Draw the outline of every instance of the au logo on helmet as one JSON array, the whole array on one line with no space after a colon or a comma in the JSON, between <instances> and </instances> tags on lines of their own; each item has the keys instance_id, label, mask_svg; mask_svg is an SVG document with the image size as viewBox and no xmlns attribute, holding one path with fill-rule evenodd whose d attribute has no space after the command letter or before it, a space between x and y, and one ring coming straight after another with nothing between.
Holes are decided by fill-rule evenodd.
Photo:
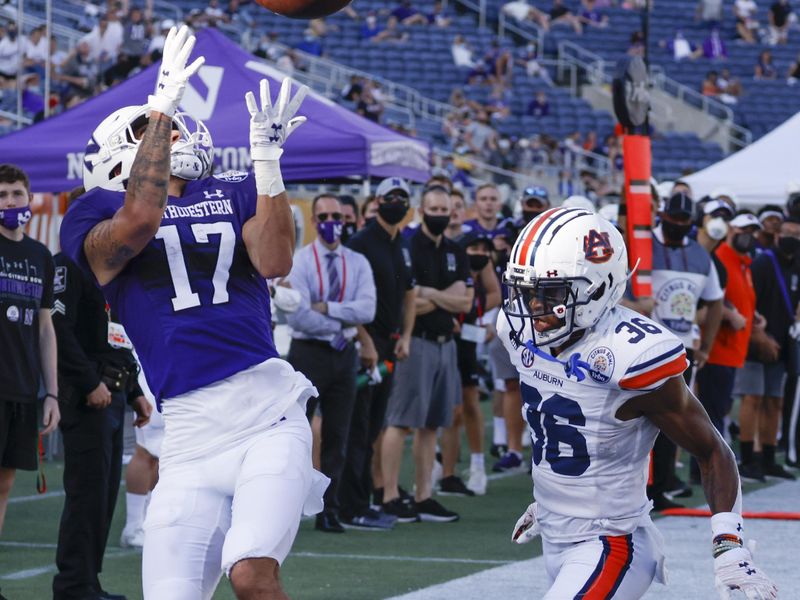
<instances>
[{"instance_id":1,"label":"au logo on helmet","mask_svg":"<svg viewBox=\"0 0 800 600\"><path fill-rule=\"evenodd\" d=\"M599 232L592 228L584 238L584 250L586 259L593 263L597 264L607 262L613 256L614 251L609 238L609 233L605 232Z\"/></svg>"}]
</instances>

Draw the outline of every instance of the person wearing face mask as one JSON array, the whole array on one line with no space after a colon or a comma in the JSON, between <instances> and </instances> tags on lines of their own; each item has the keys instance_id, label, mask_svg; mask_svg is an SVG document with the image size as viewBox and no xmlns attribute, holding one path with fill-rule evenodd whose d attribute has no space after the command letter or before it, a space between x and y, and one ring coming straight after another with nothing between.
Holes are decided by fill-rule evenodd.
<instances>
[{"instance_id":1,"label":"person wearing face mask","mask_svg":"<svg viewBox=\"0 0 800 600\"><path fill-rule=\"evenodd\" d=\"M800 223L788 221L781 224L776 234L775 247L765 249L757 255L752 264L752 275L756 298L756 311L767 320L764 329L754 327L748 357L742 369L737 373L735 393L742 396L739 418L741 463L740 470L741 477L764 481L765 476L792 479L796 477L776 461L777 435L781 419L789 348L793 341L789 336L789 329L793 325L800 295L798 280L799 271L796 260L800 254ZM761 450L760 456L755 452L754 441L757 437Z\"/></svg>"},{"instance_id":2,"label":"person wearing face mask","mask_svg":"<svg viewBox=\"0 0 800 600\"><path fill-rule=\"evenodd\" d=\"M688 236L691 228L694 208L692 200L686 193L679 192L666 199L659 213L659 224L653 229L652 252L652 280L654 307L649 317L662 325L682 341L690 365L683 373L684 380L690 385L693 371L705 364L721 321L723 293L716 270L709 254L699 243ZM648 495L653 501L655 510L678 507L670 498L673 494L688 495L690 490L675 475L675 461L676 445L665 435L659 434L654 446L652 485L648 485ZM695 349L693 332L697 309L706 306L706 317L699 347Z\"/></svg>"},{"instance_id":3,"label":"person wearing face mask","mask_svg":"<svg viewBox=\"0 0 800 600\"><path fill-rule=\"evenodd\" d=\"M412 337L409 358L396 366L395 377L404 384L393 386L386 413L387 427L382 440L381 455L384 488L383 493L383 511L396 516L401 523L420 521L449 522L458 520L459 515L447 509L432 498L431 474L434 465L437 429L452 425L454 406L461 398L461 387L458 372L456 347L453 335L455 317L471 309L474 293L466 252L457 244L443 235L449 222L452 209L449 189L434 185L425 189L419 210L423 223L410 242L413 270L418 292L415 303L416 319ZM406 436L414 430L415 494L413 504L400 497L399 479Z\"/></svg>"},{"instance_id":4,"label":"person wearing face mask","mask_svg":"<svg viewBox=\"0 0 800 600\"><path fill-rule=\"evenodd\" d=\"M369 196L365 201L361 208L361 224L359 229L366 227L375 222L376 222L378 211L378 206L377 199L373 196Z\"/></svg>"},{"instance_id":5,"label":"person wearing face mask","mask_svg":"<svg viewBox=\"0 0 800 600\"><path fill-rule=\"evenodd\" d=\"M716 248L726 239L729 227L728 222L734 218L735 214L728 204L721 200L709 199L702 203L702 212L696 232L698 242L711 256L719 278L721 288L725 290L727 283L727 270L715 253Z\"/></svg>"},{"instance_id":6,"label":"person wearing face mask","mask_svg":"<svg viewBox=\"0 0 800 600\"><path fill-rule=\"evenodd\" d=\"M312 220L317 232L316 240L296 252L289 278L292 288L301 294L300 306L295 312L287 314L287 321L292 329L292 340L288 356L289 363L311 380L319 393L318 397L310 399L306 407L308 419L312 418L319 403L322 412L321 471L332 480L324 495L325 510L316 516L316 529L326 532L340 533L344 531L338 517L339 487L343 469L347 438L356 397L357 355L355 343L357 325L371 322L375 318L376 302L375 284L370 264L363 255L342 245L340 240L344 224L342 204L334 194L322 194L314 199L312 206Z\"/></svg>"},{"instance_id":7,"label":"person wearing face mask","mask_svg":"<svg viewBox=\"0 0 800 600\"><path fill-rule=\"evenodd\" d=\"M753 326L763 326L763 319L755 311L756 301L750 266L752 262L750 255L755 243L754 233L762 227L755 214L741 213L730 221L726 240L720 244L715 253L725 267L728 277L723 306L722 321L705 365L697 374L698 397L705 408L714 426L722 434L725 417L731 408L736 371L744 365ZM696 461L692 461L691 477L693 483L701 480Z\"/></svg>"},{"instance_id":8,"label":"person wearing face mask","mask_svg":"<svg viewBox=\"0 0 800 600\"><path fill-rule=\"evenodd\" d=\"M39 423L37 417L40 381L44 381L43 435L55 431L60 419L58 401L56 336L51 315L55 274L53 258L47 247L24 234L23 227L31 219L29 178L26 173L14 165L2 164L0 168L0 345L4 357L0 364L0 533L3 526L9 495L18 469L33 471L38 467L37 438Z\"/></svg>"},{"instance_id":9,"label":"person wearing face mask","mask_svg":"<svg viewBox=\"0 0 800 600\"><path fill-rule=\"evenodd\" d=\"M342 208L343 222L342 232L340 238L342 244L346 244L348 240L354 236L358 229L358 207L355 198L351 195L343 194L338 196Z\"/></svg>"},{"instance_id":10,"label":"person wearing face mask","mask_svg":"<svg viewBox=\"0 0 800 600\"><path fill-rule=\"evenodd\" d=\"M406 181L398 177L389 177L377 186L375 200L366 206L378 208L375 220L357 232L348 242L347 247L365 256L371 266L376 290L377 303L375 317L371 322L358 327L359 355L360 366L370 372L375 372L377 366L386 362L405 361L409 356L411 337L416 317L415 304L416 293L410 254L406 242L400 234L400 227L407 215L411 191ZM358 390L349 431L344 472L339 493L341 521L345 527L385 531L393 526L396 519L370 507L374 496L375 504L380 504L383 493L379 459L373 462L373 447L380 447L378 440L382 432L387 403L394 378L390 371L374 383Z\"/></svg>"}]
</instances>

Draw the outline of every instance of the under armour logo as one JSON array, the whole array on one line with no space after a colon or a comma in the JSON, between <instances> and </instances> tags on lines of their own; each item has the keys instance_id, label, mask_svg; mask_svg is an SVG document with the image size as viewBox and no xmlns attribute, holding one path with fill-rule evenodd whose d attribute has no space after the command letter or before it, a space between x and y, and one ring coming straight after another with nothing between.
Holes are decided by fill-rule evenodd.
<instances>
[{"instance_id":1,"label":"under armour logo","mask_svg":"<svg viewBox=\"0 0 800 600\"><path fill-rule=\"evenodd\" d=\"M280 138L278 134L279 131L282 130L282 125L273 123L271 126L275 134L274 136L270 136L269 139L270 142L277 142L281 139Z\"/></svg>"},{"instance_id":2,"label":"under armour logo","mask_svg":"<svg viewBox=\"0 0 800 600\"><path fill-rule=\"evenodd\" d=\"M745 561L739 563L739 567L740 567L744 568L749 566L749 563Z\"/></svg>"},{"instance_id":3,"label":"under armour logo","mask_svg":"<svg viewBox=\"0 0 800 600\"><path fill-rule=\"evenodd\" d=\"M170 76L169 75L169 70L165 70L161 72L162 78ZM158 88L160 89L164 89L165 87L163 80L158 83Z\"/></svg>"},{"instance_id":4,"label":"under armour logo","mask_svg":"<svg viewBox=\"0 0 800 600\"><path fill-rule=\"evenodd\" d=\"M754 569L747 569L746 572L747 575L751 575L756 573L756 570Z\"/></svg>"},{"instance_id":5,"label":"under armour logo","mask_svg":"<svg viewBox=\"0 0 800 600\"><path fill-rule=\"evenodd\" d=\"M221 189L216 189L213 193L208 191L204 191L204 196L206 199L217 198L224 198L224 195Z\"/></svg>"},{"instance_id":6,"label":"under armour logo","mask_svg":"<svg viewBox=\"0 0 800 600\"><path fill-rule=\"evenodd\" d=\"M738 525L737 523L737 531L741 532L742 531L742 527L740 522Z\"/></svg>"},{"instance_id":7,"label":"under armour logo","mask_svg":"<svg viewBox=\"0 0 800 600\"><path fill-rule=\"evenodd\" d=\"M558 275L558 271L556 270L552 270L554 271L547 271L546 274L547 277L557 277Z\"/></svg>"}]
</instances>

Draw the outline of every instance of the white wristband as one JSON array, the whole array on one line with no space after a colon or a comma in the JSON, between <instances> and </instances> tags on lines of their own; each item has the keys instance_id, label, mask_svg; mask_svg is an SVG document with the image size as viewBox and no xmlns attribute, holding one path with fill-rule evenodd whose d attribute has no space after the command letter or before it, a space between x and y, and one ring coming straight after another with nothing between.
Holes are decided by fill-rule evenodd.
<instances>
[{"instance_id":1,"label":"white wristband","mask_svg":"<svg viewBox=\"0 0 800 600\"><path fill-rule=\"evenodd\" d=\"M275 197L285 191L285 187L282 178L279 160L257 160L253 162L256 183L256 187L258 195L266 195L271 197Z\"/></svg>"},{"instance_id":2,"label":"white wristband","mask_svg":"<svg viewBox=\"0 0 800 600\"><path fill-rule=\"evenodd\" d=\"M722 534L734 534L743 539L743 519L741 514L733 512L722 512L714 514L711 518L712 538Z\"/></svg>"},{"instance_id":3,"label":"white wristband","mask_svg":"<svg viewBox=\"0 0 800 600\"><path fill-rule=\"evenodd\" d=\"M167 116L171 117L174 115L175 109L173 102L166 98L155 95L148 95L148 106L153 110L161 113Z\"/></svg>"}]
</instances>

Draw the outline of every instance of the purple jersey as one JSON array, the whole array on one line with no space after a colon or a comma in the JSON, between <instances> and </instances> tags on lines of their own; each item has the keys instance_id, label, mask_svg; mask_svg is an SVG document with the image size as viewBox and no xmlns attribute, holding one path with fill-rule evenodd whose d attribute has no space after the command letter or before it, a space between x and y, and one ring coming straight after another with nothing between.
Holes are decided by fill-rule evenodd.
<instances>
[{"instance_id":1,"label":"purple jersey","mask_svg":"<svg viewBox=\"0 0 800 600\"><path fill-rule=\"evenodd\" d=\"M150 388L158 399L174 397L213 383L278 355L272 337L269 297L266 283L252 265L242 238L243 224L255 214L257 195L253 178L244 173L230 173L187 183L183 197L170 197L159 229L153 240L103 289L106 299L119 317L138 353ZM112 217L123 204L125 194L96 188L75 200L65 215L61 229L61 245L64 252L85 270L90 270L82 247L86 236L96 224Z\"/></svg>"},{"instance_id":2,"label":"purple jersey","mask_svg":"<svg viewBox=\"0 0 800 600\"><path fill-rule=\"evenodd\" d=\"M474 232L478 232L492 239L498 236L504 236L508 237L509 233L505 220L499 220L497 224L493 230L489 230L485 228L479 223L477 219L472 219L464 222L464 227L469 227L469 231Z\"/></svg>"}]
</instances>

